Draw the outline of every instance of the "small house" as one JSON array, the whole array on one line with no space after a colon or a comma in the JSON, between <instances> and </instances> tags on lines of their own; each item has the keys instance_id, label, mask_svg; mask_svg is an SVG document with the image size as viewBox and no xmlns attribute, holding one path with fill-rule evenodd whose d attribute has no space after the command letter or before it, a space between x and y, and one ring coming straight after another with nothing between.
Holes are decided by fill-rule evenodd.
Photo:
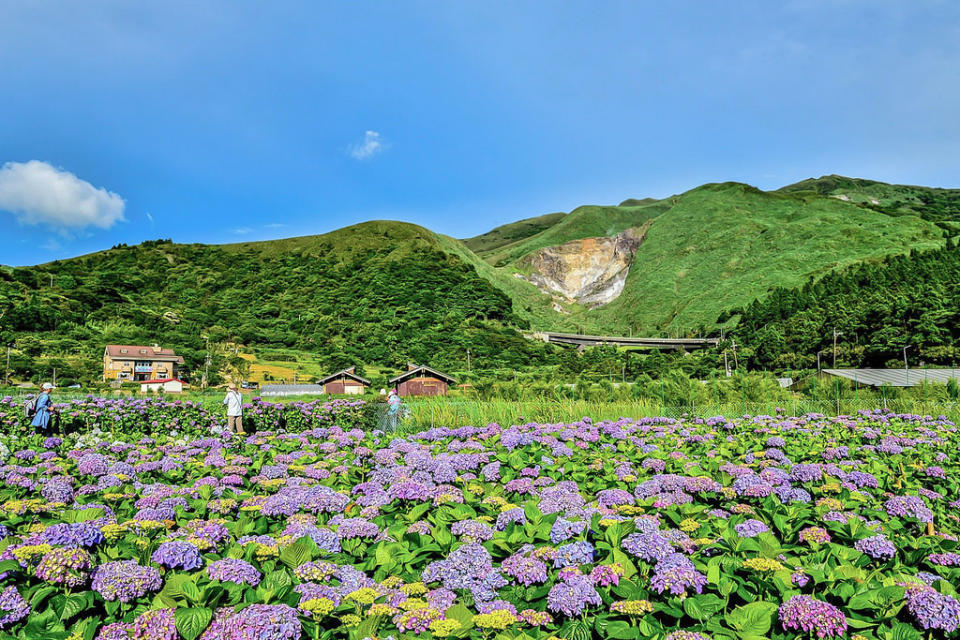
<instances>
[{"instance_id":1,"label":"small house","mask_svg":"<svg viewBox=\"0 0 960 640\"><path fill-rule=\"evenodd\" d=\"M145 380L140 383L141 392L152 392L162 391L166 393L182 393L184 388L184 381L174 378L168 378L166 379L159 379Z\"/></svg>"},{"instance_id":2,"label":"small house","mask_svg":"<svg viewBox=\"0 0 960 640\"><path fill-rule=\"evenodd\" d=\"M426 366L409 363L406 372L390 380L390 384L400 396L435 396L446 395L449 385L458 383L455 379L448 375Z\"/></svg>"},{"instance_id":3,"label":"small house","mask_svg":"<svg viewBox=\"0 0 960 640\"><path fill-rule=\"evenodd\" d=\"M329 394L335 394L358 395L363 394L370 385L370 381L360 376L355 373L355 367L352 366L332 374L319 380L317 384L323 386L323 392Z\"/></svg>"}]
</instances>

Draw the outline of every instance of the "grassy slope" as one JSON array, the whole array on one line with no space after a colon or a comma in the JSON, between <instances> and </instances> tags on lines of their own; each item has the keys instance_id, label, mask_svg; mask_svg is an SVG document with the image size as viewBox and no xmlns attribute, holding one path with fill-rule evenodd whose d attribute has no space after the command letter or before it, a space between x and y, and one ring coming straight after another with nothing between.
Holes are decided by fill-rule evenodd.
<instances>
[{"instance_id":1,"label":"grassy slope","mask_svg":"<svg viewBox=\"0 0 960 640\"><path fill-rule=\"evenodd\" d=\"M869 180L833 175L812 178L781 188L780 192L810 192L831 196L848 196L850 202L878 210L891 215L916 215L935 222L960 222L960 189L944 189L918 186L889 184Z\"/></svg>"},{"instance_id":2,"label":"grassy slope","mask_svg":"<svg viewBox=\"0 0 960 640\"><path fill-rule=\"evenodd\" d=\"M542 232L525 239L505 245L483 256L488 263L500 266L515 262L529 253L547 247L555 246L569 241L583 238L615 235L629 228L640 226L648 220L661 214L670 208L672 200L664 200L638 206L629 206L625 207L588 205L577 208L560 221Z\"/></svg>"},{"instance_id":3,"label":"grassy slope","mask_svg":"<svg viewBox=\"0 0 960 640\"><path fill-rule=\"evenodd\" d=\"M519 241L541 232L563 219L566 214L561 212L529 218L497 227L483 234L462 240L463 244L474 253L483 256L484 252L489 252L507 244Z\"/></svg>"},{"instance_id":4,"label":"grassy slope","mask_svg":"<svg viewBox=\"0 0 960 640\"><path fill-rule=\"evenodd\" d=\"M637 254L623 294L607 306L587 313L592 322L612 330L673 328L686 329L711 324L723 309L744 305L776 286L797 286L810 277L859 261L905 252L913 248L932 248L942 245L942 232L932 224L912 216L892 217L831 198L763 192L743 184L725 183L700 187L678 197L674 206L655 220Z\"/></svg>"}]
</instances>

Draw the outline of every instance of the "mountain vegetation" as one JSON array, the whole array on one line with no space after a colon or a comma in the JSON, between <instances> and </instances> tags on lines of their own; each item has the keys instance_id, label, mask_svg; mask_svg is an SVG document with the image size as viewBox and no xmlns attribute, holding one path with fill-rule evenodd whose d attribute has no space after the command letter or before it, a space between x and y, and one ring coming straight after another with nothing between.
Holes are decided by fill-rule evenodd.
<instances>
[{"instance_id":1,"label":"mountain vegetation","mask_svg":"<svg viewBox=\"0 0 960 640\"><path fill-rule=\"evenodd\" d=\"M14 377L38 377L56 367L64 378L96 379L104 343L162 343L185 355L188 371L197 372L209 350L214 352L214 370L232 366L242 374L252 353L266 354L280 372L285 359L314 362L312 371L329 371L354 364L369 364L375 372L400 369L409 359L460 372L468 369L468 350L474 367L512 369L551 366L568 374L653 374L681 364L690 375L701 375L723 362L715 353L685 360L655 355L634 360L605 350L579 356L523 337L529 330L577 331L600 334L695 335L734 331L745 364L763 369L807 368L835 327L841 332L838 362L867 365L888 362L908 340L927 362L952 363L958 339L953 312L960 273L953 244L945 245L960 220L960 191L895 185L829 175L768 192L740 183L708 184L665 199L629 199L616 206L587 206L507 224L463 241L400 222L369 222L322 235L227 245L180 245L163 239L35 266L0 268L0 340L11 345ZM575 240L613 236L630 229L643 233L619 297L595 309L543 292L529 281L532 253Z\"/></svg>"},{"instance_id":2,"label":"mountain vegetation","mask_svg":"<svg viewBox=\"0 0 960 640\"><path fill-rule=\"evenodd\" d=\"M821 352L823 364L833 364L833 335L837 332L837 366L860 367L903 367L904 347L910 362L956 367L960 359L960 250L956 242L951 241L943 248L887 258L877 262L865 262L808 282L799 288L775 288L769 295L742 308L732 310L721 316L720 322L737 318L736 337L741 344L740 356L750 367L781 371L816 367L816 353Z\"/></svg>"},{"instance_id":3,"label":"mountain vegetation","mask_svg":"<svg viewBox=\"0 0 960 640\"><path fill-rule=\"evenodd\" d=\"M405 223L373 222L315 237L221 246L181 245L161 240L33 267L8 269L0 273L0 307L5 341L16 341L27 369L33 357L61 358L61 377L71 374L70 356L81 354L86 369L74 377L89 379L99 365L104 343L173 345L187 360L187 369L198 369L204 357L207 342L239 344L267 349L287 348L311 352L334 368L366 362L402 369L408 360L427 363L440 368L462 365L467 351L491 365L513 367L550 358L548 345L527 340L517 331L525 323L513 314L511 299L457 257L443 251L433 233Z\"/></svg>"}]
</instances>

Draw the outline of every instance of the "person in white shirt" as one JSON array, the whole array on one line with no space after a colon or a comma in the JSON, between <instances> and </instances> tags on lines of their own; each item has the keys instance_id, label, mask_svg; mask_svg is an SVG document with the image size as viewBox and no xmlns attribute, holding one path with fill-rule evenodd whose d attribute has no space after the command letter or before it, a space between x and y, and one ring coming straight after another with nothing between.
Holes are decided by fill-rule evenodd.
<instances>
[{"instance_id":1,"label":"person in white shirt","mask_svg":"<svg viewBox=\"0 0 960 640\"><path fill-rule=\"evenodd\" d=\"M228 384L228 390L222 404L227 406L227 416L228 428L240 435L245 435L242 422L243 402L242 396L235 383Z\"/></svg>"}]
</instances>

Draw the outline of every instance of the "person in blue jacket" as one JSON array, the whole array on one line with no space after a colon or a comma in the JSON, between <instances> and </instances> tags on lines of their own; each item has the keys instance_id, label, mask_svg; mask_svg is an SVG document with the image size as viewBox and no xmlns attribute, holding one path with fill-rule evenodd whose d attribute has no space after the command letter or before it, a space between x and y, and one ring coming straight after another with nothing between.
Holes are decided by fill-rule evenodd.
<instances>
[{"instance_id":1,"label":"person in blue jacket","mask_svg":"<svg viewBox=\"0 0 960 640\"><path fill-rule=\"evenodd\" d=\"M47 432L50 428L54 410L51 393L55 388L51 383L47 382L42 385L40 394L35 405L35 414L30 424L41 432Z\"/></svg>"}]
</instances>

